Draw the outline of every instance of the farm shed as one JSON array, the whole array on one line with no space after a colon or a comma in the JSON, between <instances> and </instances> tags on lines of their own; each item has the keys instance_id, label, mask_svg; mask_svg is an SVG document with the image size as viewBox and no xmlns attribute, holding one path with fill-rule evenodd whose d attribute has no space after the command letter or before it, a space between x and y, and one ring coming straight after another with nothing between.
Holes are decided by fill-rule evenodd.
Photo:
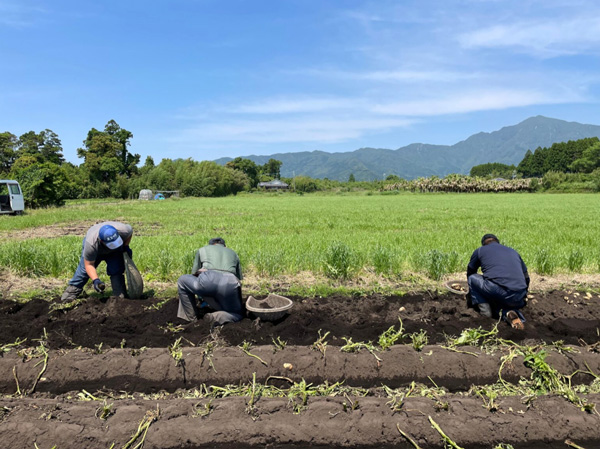
<instances>
[{"instance_id":1,"label":"farm shed","mask_svg":"<svg viewBox=\"0 0 600 449\"><path fill-rule=\"evenodd\" d=\"M153 198L153 194L152 190L148 189L142 189L139 194L139 200L150 200Z\"/></svg>"},{"instance_id":2,"label":"farm shed","mask_svg":"<svg viewBox=\"0 0 600 449\"><path fill-rule=\"evenodd\" d=\"M289 189L289 185L281 180L276 179L266 182L260 182L258 185L259 188L263 188L267 190Z\"/></svg>"}]
</instances>

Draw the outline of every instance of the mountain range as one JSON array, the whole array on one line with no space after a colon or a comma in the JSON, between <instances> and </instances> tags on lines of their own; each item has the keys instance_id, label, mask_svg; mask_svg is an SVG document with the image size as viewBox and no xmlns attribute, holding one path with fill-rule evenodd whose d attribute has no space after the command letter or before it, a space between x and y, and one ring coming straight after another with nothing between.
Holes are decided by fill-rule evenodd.
<instances>
[{"instance_id":1,"label":"mountain range","mask_svg":"<svg viewBox=\"0 0 600 449\"><path fill-rule=\"evenodd\" d=\"M516 165L522 160L527 150L534 150L539 147L549 147L554 143L591 137L600 137L600 126L570 122L536 115L515 125L505 127L491 133L481 132L453 145L435 145L415 143L397 149L363 148L350 152L330 153L321 151L286 153L279 153L263 156L252 155L243 157L263 166L271 157L282 162L281 177L304 175L314 178L327 178L335 180L346 181L352 173L356 180L368 180L381 179L383 174L388 175L393 174L405 179L413 179L419 177L437 176L442 177L452 173L468 174L472 166L490 162L497 162ZM220 158L214 162L225 164L233 158Z\"/></svg>"}]
</instances>

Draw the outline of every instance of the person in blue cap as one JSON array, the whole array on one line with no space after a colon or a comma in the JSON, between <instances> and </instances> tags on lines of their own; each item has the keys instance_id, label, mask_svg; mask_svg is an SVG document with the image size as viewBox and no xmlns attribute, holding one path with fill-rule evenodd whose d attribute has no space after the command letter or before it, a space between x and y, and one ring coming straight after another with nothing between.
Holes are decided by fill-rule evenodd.
<instances>
[{"instance_id":1,"label":"person in blue cap","mask_svg":"<svg viewBox=\"0 0 600 449\"><path fill-rule=\"evenodd\" d=\"M471 304L476 307L481 315L488 317L498 316L501 310L503 319L516 329L524 329L525 319L520 309L526 305L526 299L530 281L526 265L517 251L501 244L496 236L492 234L485 234L480 242L482 246L473 252L467 268L467 276L469 288L469 293ZM483 274L477 273L480 267Z\"/></svg>"},{"instance_id":2,"label":"person in blue cap","mask_svg":"<svg viewBox=\"0 0 600 449\"><path fill-rule=\"evenodd\" d=\"M75 299L81 294L86 283L92 278L94 289L98 292L104 292L105 284L100 279L97 272L97 268L101 261L105 261L107 265L107 273L110 277L113 296L126 297L126 291L124 275L125 267L123 256L123 252L127 252L131 258L132 253L129 245L134 231L130 225L118 222L110 221L96 224L89 228L83 240L82 253L76 270L61 298L62 301L71 301Z\"/></svg>"},{"instance_id":3,"label":"person in blue cap","mask_svg":"<svg viewBox=\"0 0 600 449\"><path fill-rule=\"evenodd\" d=\"M217 237L210 240L208 245L197 250L191 274L183 275L178 279L178 287L179 305L177 317L190 322L197 321L199 314L197 299L201 300L205 306L210 307L213 311L204 314L203 319L213 325L222 325L228 323L240 321L243 317L244 312L241 295L241 286L242 274L239 256L231 249L226 247L224 239Z\"/></svg>"}]
</instances>

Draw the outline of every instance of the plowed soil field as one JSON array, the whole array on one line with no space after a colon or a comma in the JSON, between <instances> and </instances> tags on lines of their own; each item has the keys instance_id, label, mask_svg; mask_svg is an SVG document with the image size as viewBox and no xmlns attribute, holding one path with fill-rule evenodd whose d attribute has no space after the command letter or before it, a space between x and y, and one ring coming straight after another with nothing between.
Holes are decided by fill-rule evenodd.
<instances>
[{"instance_id":1,"label":"plowed soil field","mask_svg":"<svg viewBox=\"0 0 600 449\"><path fill-rule=\"evenodd\" d=\"M70 310L55 310L61 303L36 299L23 304L0 300L0 432L5 448L131 448L138 447L175 448L275 448L354 447L444 448L446 443L440 431L462 448L537 448L600 447L600 417L593 405L600 400L600 300L597 296L556 291L534 294L525 310L526 331L518 331L482 317L464 305L464 297L427 292L399 297L365 297L295 298L291 314L275 322L264 322L251 318L213 330L203 321L189 325L176 318L177 298L164 303L157 299L135 300L89 298ZM466 330L480 329L480 333L490 332L491 338L476 340L473 345L458 345L454 339ZM399 331L401 318L404 334L388 349L378 345L380 336L391 327ZM417 345L414 338L420 333L428 338Z\"/></svg>"}]
</instances>

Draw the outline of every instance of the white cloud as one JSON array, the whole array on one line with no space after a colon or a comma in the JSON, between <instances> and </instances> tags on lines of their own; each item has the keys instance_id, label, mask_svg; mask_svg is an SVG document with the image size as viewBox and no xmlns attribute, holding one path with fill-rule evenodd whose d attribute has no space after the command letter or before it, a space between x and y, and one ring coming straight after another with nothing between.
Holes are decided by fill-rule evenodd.
<instances>
[{"instance_id":1,"label":"white cloud","mask_svg":"<svg viewBox=\"0 0 600 449\"><path fill-rule=\"evenodd\" d=\"M173 139L172 142L202 141L209 146L214 142L227 142L278 143L307 142L330 143L340 142L356 138L373 131L381 131L409 126L415 122L411 119L393 118L345 118L329 119L322 118L306 118L299 120L278 119L274 120L250 120L200 124L186 129Z\"/></svg>"},{"instance_id":2,"label":"white cloud","mask_svg":"<svg viewBox=\"0 0 600 449\"><path fill-rule=\"evenodd\" d=\"M248 104L235 106L229 109L228 112L243 114L278 114L291 113L314 112L329 110L342 109L359 106L361 100L354 100L343 98L282 98L278 99L270 99Z\"/></svg>"},{"instance_id":3,"label":"white cloud","mask_svg":"<svg viewBox=\"0 0 600 449\"><path fill-rule=\"evenodd\" d=\"M308 76L346 80L351 80L381 82L410 83L419 82L453 82L470 80L481 77L481 73L476 71L464 72L449 70L412 70L401 68L397 69L391 68L387 70L359 71L350 71L319 69L311 69L294 72L288 71L288 73L303 74Z\"/></svg>"},{"instance_id":4,"label":"white cloud","mask_svg":"<svg viewBox=\"0 0 600 449\"><path fill-rule=\"evenodd\" d=\"M559 104L585 101L583 96L576 91L552 89L503 88L471 89L463 90L448 91L440 89L436 92L431 91L427 97L412 95L401 100L365 98L305 98L301 100L267 99L249 104L220 108L200 116L188 115L185 119L192 122L170 141L179 144L194 143L206 148L231 143L261 144L265 145L283 143L311 143L328 144L350 141L371 134L400 130L421 121L427 117L506 109L536 105Z\"/></svg>"},{"instance_id":5,"label":"white cloud","mask_svg":"<svg viewBox=\"0 0 600 449\"><path fill-rule=\"evenodd\" d=\"M579 96L572 94L545 93L533 90L519 89L490 89L488 90L479 90L456 93L442 97L391 103L383 103L375 106L370 110L374 113L412 117L434 116L465 113L479 111L499 110L526 106L548 104L557 104L583 101Z\"/></svg>"},{"instance_id":6,"label":"white cloud","mask_svg":"<svg viewBox=\"0 0 600 449\"><path fill-rule=\"evenodd\" d=\"M22 2L0 1L0 24L14 28L23 28L33 25L39 17L41 15L47 13L44 8Z\"/></svg>"},{"instance_id":7,"label":"white cloud","mask_svg":"<svg viewBox=\"0 0 600 449\"><path fill-rule=\"evenodd\" d=\"M195 116L187 114L185 125L173 142L182 145L200 145L204 148L245 147L263 148L279 144L327 144L345 142L379 134L400 135L408 127L435 117L532 107L543 113L545 105L575 104L589 101L598 77L584 66L564 66L560 60L539 62L528 55L547 56L595 51L600 43L600 20L592 7L587 9L588 17L573 17L574 12L558 2L469 0L441 2L436 9L416 0L403 3L382 0L383 6L378 2L365 2L366 7L337 14L347 25L343 40L328 42L321 50L331 58L297 62L298 70L281 67L269 74L284 81L274 83L273 94L262 98L251 98L232 104L223 101ZM316 91L328 93L321 96L307 93ZM516 50L525 53L514 58Z\"/></svg>"},{"instance_id":8,"label":"white cloud","mask_svg":"<svg viewBox=\"0 0 600 449\"><path fill-rule=\"evenodd\" d=\"M506 25L496 25L459 35L459 41L465 48L488 48L509 47L520 48L525 51L544 57L592 52L597 53L600 42L600 16L596 16L538 21L524 21Z\"/></svg>"}]
</instances>

